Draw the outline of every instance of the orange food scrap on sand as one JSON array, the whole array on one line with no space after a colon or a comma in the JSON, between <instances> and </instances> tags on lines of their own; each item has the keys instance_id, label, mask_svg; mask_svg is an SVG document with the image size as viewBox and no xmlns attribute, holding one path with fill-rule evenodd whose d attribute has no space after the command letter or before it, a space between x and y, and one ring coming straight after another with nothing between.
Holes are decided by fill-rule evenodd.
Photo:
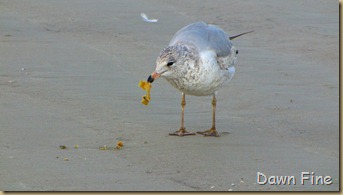
<instances>
[{"instance_id":1,"label":"orange food scrap on sand","mask_svg":"<svg viewBox=\"0 0 343 195\"><path fill-rule=\"evenodd\" d=\"M142 88L142 89L146 91L146 95L143 96L142 99L141 103L145 105L149 105L148 104L150 100L150 94L151 84L149 82L143 81L142 80L140 81L138 86Z\"/></svg>"},{"instance_id":2,"label":"orange food scrap on sand","mask_svg":"<svg viewBox=\"0 0 343 195\"><path fill-rule=\"evenodd\" d=\"M119 149L121 149L123 146L123 142L122 141L118 141L117 144L116 148Z\"/></svg>"}]
</instances>

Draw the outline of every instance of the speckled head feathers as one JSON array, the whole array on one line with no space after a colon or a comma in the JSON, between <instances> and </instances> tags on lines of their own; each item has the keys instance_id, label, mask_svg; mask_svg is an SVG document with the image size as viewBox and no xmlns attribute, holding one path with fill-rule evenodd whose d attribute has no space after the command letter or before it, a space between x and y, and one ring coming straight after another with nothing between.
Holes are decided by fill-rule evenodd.
<instances>
[{"instance_id":1,"label":"speckled head feathers","mask_svg":"<svg viewBox=\"0 0 343 195\"><path fill-rule=\"evenodd\" d=\"M187 63L186 61L188 61L192 60L196 61L196 58L194 48L191 47L187 45L181 44L177 44L175 45L166 47L161 51L159 56L157 57L156 64L156 72L157 72L163 75L161 76L166 76L170 75L166 72L172 72L176 70L177 69L179 69Z\"/></svg>"}]
</instances>

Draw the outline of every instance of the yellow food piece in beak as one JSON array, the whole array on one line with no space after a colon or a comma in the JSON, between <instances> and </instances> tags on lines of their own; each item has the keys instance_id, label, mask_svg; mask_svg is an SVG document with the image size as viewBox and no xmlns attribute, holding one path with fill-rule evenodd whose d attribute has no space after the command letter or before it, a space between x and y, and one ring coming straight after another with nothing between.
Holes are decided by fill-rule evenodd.
<instances>
[{"instance_id":1,"label":"yellow food piece in beak","mask_svg":"<svg viewBox=\"0 0 343 195\"><path fill-rule=\"evenodd\" d=\"M145 105L149 105L148 104L150 100L150 94L151 84L149 82L143 81L142 80L140 81L138 86L142 88L142 89L146 91L146 95L143 96L142 99L141 103Z\"/></svg>"}]
</instances>

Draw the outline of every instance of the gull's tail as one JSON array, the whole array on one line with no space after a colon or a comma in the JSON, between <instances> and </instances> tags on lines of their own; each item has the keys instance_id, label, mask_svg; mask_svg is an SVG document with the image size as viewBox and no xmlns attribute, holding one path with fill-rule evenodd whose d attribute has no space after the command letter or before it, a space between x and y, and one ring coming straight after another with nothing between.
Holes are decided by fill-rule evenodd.
<instances>
[{"instance_id":1,"label":"gull's tail","mask_svg":"<svg viewBox=\"0 0 343 195\"><path fill-rule=\"evenodd\" d=\"M229 37L230 40L232 40L236 38L245 34L251 33L255 31L248 31L250 32L245 32L240 34Z\"/></svg>"}]
</instances>

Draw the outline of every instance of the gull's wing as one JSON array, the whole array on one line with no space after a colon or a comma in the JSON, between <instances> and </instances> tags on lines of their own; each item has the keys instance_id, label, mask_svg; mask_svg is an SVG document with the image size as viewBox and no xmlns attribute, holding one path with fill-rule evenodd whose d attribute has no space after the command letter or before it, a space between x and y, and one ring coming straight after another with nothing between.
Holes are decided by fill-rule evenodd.
<instances>
[{"instance_id":1,"label":"gull's wing","mask_svg":"<svg viewBox=\"0 0 343 195\"><path fill-rule=\"evenodd\" d=\"M178 31L170 41L169 46L174 45L179 42L188 43L194 44L198 49L199 53L205 50L214 50L218 57L224 57L229 55L232 45L231 41L229 40L229 36L221 29L213 25L209 25L203 22L197 22L184 27Z\"/></svg>"}]
</instances>

